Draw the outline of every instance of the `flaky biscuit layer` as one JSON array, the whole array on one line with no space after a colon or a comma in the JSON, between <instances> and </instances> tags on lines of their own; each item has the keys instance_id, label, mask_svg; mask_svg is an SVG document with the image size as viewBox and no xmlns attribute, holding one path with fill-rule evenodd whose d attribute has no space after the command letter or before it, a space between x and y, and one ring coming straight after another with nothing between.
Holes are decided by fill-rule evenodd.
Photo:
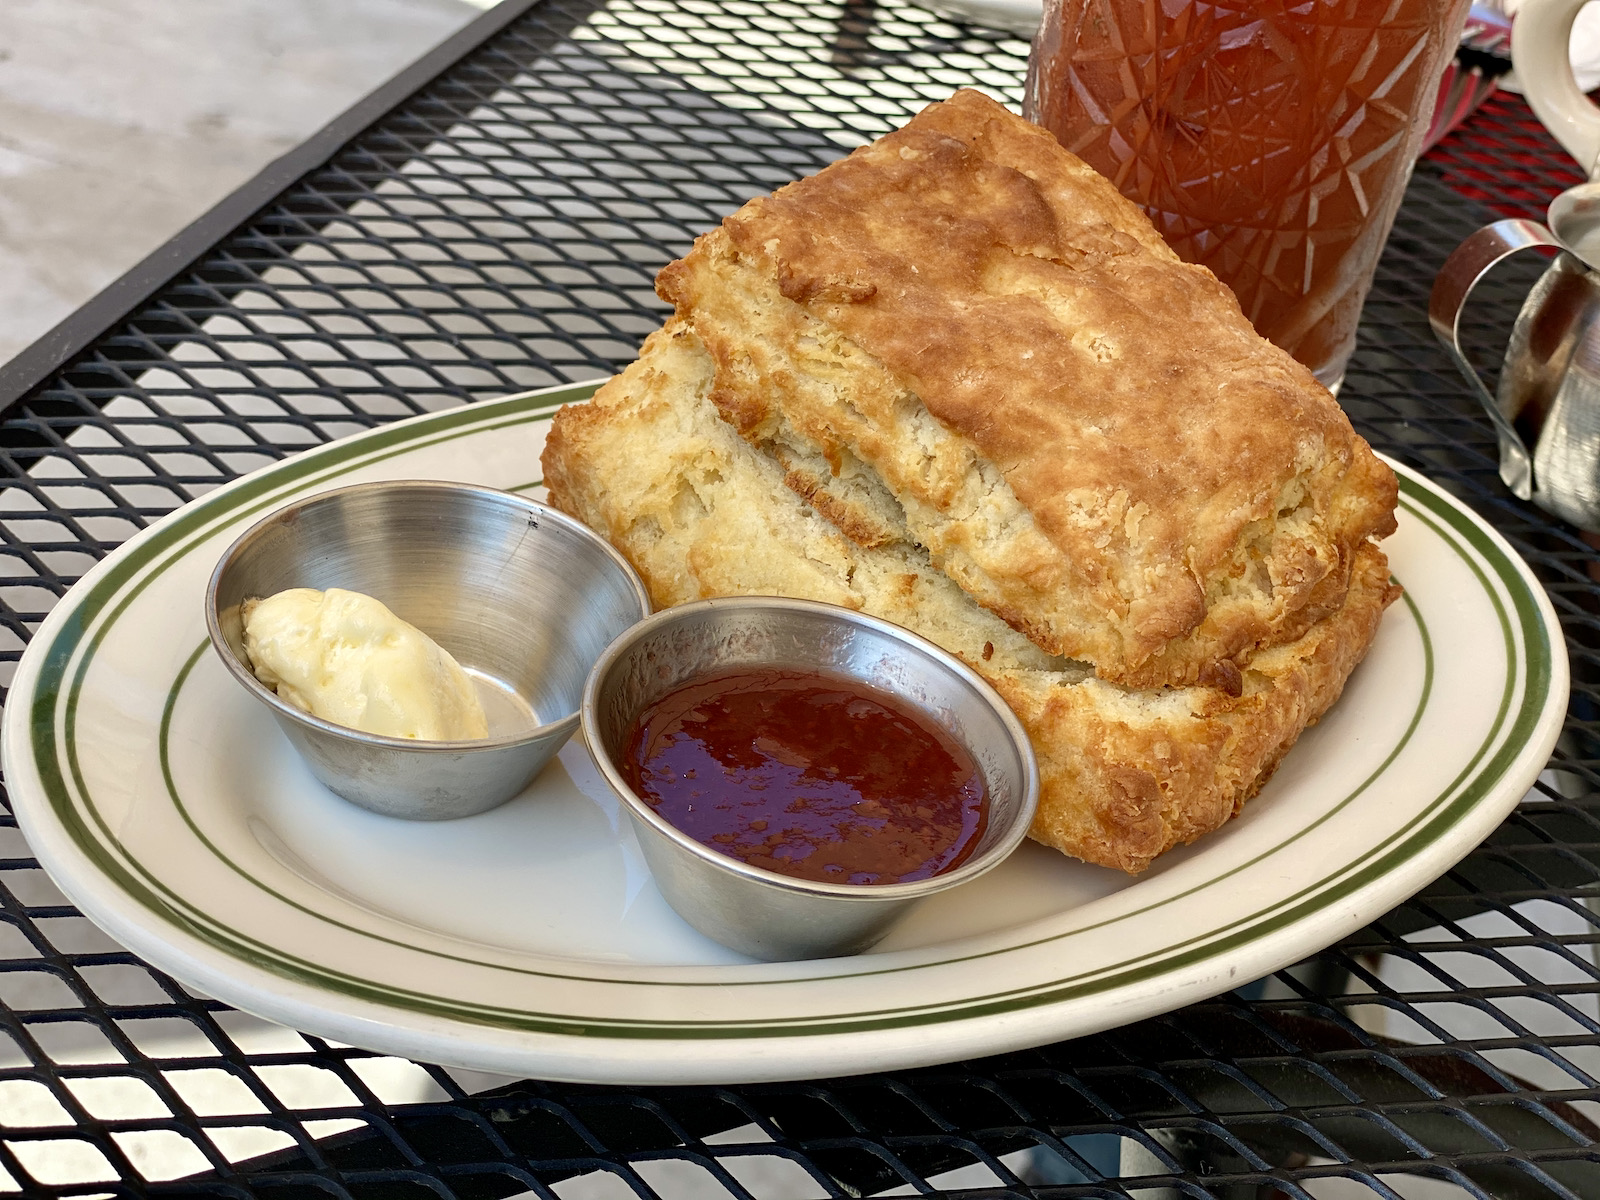
<instances>
[{"instance_id":1,"label":"flaky biscuit layer","mask_svg":"<svg viewBox=\"0 0 1600 1200\"><path fill-rule=\"evenodd\" d=\"M1087 861L1137 873L1164 850L1218 827L1255 793L1302 730L1336 700L1350 671L1366 652L1384 608L1398 592L1388 584L1385 556L1369 543L1356 547L1345 603L1293 641L1258 654L1240 676L1237 696L1211 687L1132 688L1100 679L1082 664L1050 655L967 595L915 545L896 536L892 523L873 546L849 536L784 484L793 470L742 440L711 403L718 373L713 358L684 322L675 320L648 340L640 359L587 402L557 414L543 458L552 503L600 531L638 568L659 607L722 594L775 594L822 600L871 613L910 628L963 658L995 687L1022 719L1039 757L1043 787L1034 838Z\"/></svg>"}]
</instances>

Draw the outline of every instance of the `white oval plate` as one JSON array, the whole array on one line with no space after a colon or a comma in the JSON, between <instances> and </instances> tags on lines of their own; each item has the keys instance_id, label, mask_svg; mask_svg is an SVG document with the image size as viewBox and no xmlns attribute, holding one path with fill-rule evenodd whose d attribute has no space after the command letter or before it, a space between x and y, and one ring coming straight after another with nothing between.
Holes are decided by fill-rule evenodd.
<instances>
[{"instance_id":1,"label":"white oval plate","mask_svg":"<svg viewBox=\"0 0 1600 1200\"><path fill-rule=\"evenodd\" d=\"M230 678L207 645L201 603L209 571L232 538L267 512L328 487L391 477L467 480L538 495L539 456L553 408L591 393L585 384L417 417L314 450L235 481L174 513L98 564L49 615L24 655L6 706L3 749L13 808L39 860L74 904L121 943L185 983L254 1014L353 1045L450 1065L567 1080L637 1084L790 1079L905 1067L1013 1049L1100 1030L1206 998L1296 961L1376 918L1458 861L1503 819L1544 768L1566 708L1568 668L1553 609L1526 567L1494 532L1424 479L1402 469L1400 531L1385 544L1407 596L1386 615L1372 651L1330 714L1306 735L1241 818L1134 879L1028 844L991 876L922 904L872 954L787 965L751 963L695 934L669 910L651 882L629 828L576 739L526 792L497 812L428 825L378 817L340 801L313 781L266 712Z\"/></svg>"}]
</instances>

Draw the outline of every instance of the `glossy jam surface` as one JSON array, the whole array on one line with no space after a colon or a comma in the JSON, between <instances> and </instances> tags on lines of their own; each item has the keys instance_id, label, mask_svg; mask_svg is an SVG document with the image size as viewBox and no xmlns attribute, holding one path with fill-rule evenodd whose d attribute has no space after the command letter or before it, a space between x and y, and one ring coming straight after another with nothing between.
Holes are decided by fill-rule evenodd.
<instances>
[{"instance_id":1,"label":"glossy jam surface","mask_svg":"<svg viewBox=\"0 0 1600 1200\"><path fill-rule=\"evenodd\" d=\"M1329 381L1340 373L1353 345L1358 314L1469 7L1468 0L1050 0L1030 65L1027 113L1144 207L1165 239L1186 260L1204 264L1232 288L1255 328Z\"/></svg>"},{"instance_id":2,"label":"glossy jam surface","mask_svg":"<svg viewBox=\"0 0 1600 1200\"><path fill-rule=\"evenodd\" d=\"M809 880L861 884L882 884L923 879L960 865L971 854L987 822L987 798L981 774L968 750L893 697L851 681L798 670L757 668L691 680L644 710L629 738L621 766L629 785L673 826L725 855L763 869Z\"/></svg>"}]
</instances>

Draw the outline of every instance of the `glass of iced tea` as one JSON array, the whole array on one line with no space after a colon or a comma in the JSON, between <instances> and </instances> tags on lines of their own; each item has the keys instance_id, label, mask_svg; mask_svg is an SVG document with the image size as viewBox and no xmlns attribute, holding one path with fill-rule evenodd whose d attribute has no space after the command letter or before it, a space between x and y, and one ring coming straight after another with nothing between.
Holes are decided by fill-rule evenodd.
<instances>
[{"instance_id":1,"label":"glass of iced tea","mask_svg":"<svg viewBox=\"0 0 1600 1200\"><path fill-rule=\"evenodd\" d=\"M1326 386L1337 387L1353 349L1359 312L1432 112L1440 80L1457 44L1471 0L1045 0L1045 16L1032 50L1025 112L1141 204L1178 255L1208 267L1232 288L1256 329L1308 366Z\"/></svg>"}]
</instances>

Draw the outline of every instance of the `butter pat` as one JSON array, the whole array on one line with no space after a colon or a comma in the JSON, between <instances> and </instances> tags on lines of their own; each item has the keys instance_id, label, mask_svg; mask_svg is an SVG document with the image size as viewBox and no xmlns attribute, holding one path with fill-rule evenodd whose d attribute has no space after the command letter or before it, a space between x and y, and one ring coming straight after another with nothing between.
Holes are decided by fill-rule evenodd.
<instances>
[{"instance_id":1,"label":"butter pat","mask_svg":"<svg viewBox=\"0 0 1600 1200\"><path fill-rule=\"evenodd\" d=\"M486 716L470 678L447 651L372 597L345 589L290 589L243 606L245 646L256 677L289 704L322 719L368 733L420 740L467 740L487 737Z\"/></svg>"}]
</instances>

